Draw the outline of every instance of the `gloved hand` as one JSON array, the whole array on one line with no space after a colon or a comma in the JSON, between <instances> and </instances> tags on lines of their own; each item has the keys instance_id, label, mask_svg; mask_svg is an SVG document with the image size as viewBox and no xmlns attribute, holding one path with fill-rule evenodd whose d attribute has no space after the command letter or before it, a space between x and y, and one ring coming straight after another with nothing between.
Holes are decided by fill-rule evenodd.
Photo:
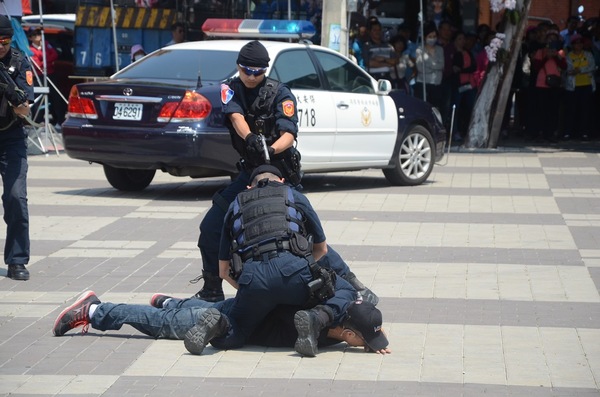
<instances>
[{"instance_id":1,"label":"gloved hand","mask_svg":"<svg viewBox=\"0 0 600 397\"><path fill-rule=\"evenodd\" d=\"M246 160L250 162L253 165L260 165L265 163L262 144L260 138L257 134L251 133L246 136L245 140L246 144L246 153L248 157Z\"/></svg>"},{"instance_id":2,"label":"gloved hand","mask_svg":"<svg viewBox=\"0 0 600 397\"><path fill-rule=\"evenodd\" d=\"M275 150L271 147L269 145L268 149L269 157L272 158L274 156L275 152Z\"/></svg>"}]
</instances>

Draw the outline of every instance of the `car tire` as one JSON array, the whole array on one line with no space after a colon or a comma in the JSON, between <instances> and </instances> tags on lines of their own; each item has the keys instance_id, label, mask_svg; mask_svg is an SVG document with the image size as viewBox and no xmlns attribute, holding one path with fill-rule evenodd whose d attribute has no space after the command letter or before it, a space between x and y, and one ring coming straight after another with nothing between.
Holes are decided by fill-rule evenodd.
<instances>
[{"instance_id":1,"label":"car tire","mask_svg":"<svg viewBox=\"0 0 600 397\"><path fill-rule=\"evenodd\" d=\"M151 182L155 176L156 170L141 170L117 168L105 165L103 166L105 175L109 183L116 189L124 191L140 191L145 189Z\"/></svg>"},{"instance_id":2,"label":"car tire","mask_svg":"<svg viewBox=\"0 0 600 397\"><path fill-rule=\"evenodd\" d=\"M432 137L429 131L423 126L417 125L410 128L394 152L394 167L383 169L383 172L386 178L392 185L409 186L419 185L426 181L432 171L435 160L434 145Z\"/></svg>"}]
</instances>

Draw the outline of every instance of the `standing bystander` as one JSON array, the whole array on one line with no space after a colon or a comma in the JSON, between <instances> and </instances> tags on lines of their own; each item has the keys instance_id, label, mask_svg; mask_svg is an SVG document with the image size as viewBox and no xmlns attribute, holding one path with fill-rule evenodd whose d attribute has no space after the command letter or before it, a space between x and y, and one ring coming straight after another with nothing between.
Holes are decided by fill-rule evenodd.
<instances>
[{"instance_id":1,"label":"standing bystander","mask_svg":"<svg viewBox=\"0 0 600 397\"><path fill-rule=\"evenodd\" d=\"M171 25L171 32L172 38L170 41L165 44L165 46L181 43L185 41L185 25L181 22L177 22Z\"/></svg>"},{"instance_id":2,"label":"standing bystander","mask_svg":"<svg viewBox=\"0 0 600 397\"><path fill-rule=\"evenodd\" d=\"M58 52L46 40L45 44L46 72L46 76L49 81L48 85L50 89L49 95L50 109L54 124L60 125L65 121L66 108L66 104L58 91L51 83L57 83L53 81L55 70L55 62L58 58ZM35 73L43 80L44 66L44 50L42 47L42 31L38 28L31 28L28 33L28 37L31 43L29 48L33 53L31 58Z\"/></svg>"}]
</instances>

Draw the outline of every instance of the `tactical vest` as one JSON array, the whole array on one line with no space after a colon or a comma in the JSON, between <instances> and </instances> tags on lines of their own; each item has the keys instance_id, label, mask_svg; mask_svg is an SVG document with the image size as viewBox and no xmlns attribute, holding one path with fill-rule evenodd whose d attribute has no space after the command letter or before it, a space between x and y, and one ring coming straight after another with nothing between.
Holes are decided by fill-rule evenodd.
<instances>
[{"instance_id":1,"label":"tactical vest","mask_svg":"<svg viewBox=\"0 0 600 397\"><path fill-rule=\"evenodd\" d=\"M257 134L261 134L265 137L267 145L272 145L279 137L278 131L275 131L275 117L273 105L279 88L280 83L276 80L267 77L264 85L259 90L259 94L252 104L245 115L245 119L252 131Z\"/></svg>"},{"instance_id":2,"label":"tactical vest","mask_svg":"<svg viewBox=\"0 0 600 397\"><path fill-rule=\"evenodd\" d=\"M10 58L9 64L7 66L7 72L11 78L15 81L16 77L20 70L22 65L23 60L23 56L21 52L11 47ZM15 122L20 121L11 109L7 109L5 115L0 117L0 131L5 130L12 126ZM1 98L2 101L5 101L5 98Z\"/></svg>"},{"instance_id":3,"label":"tactical vest","mask_svg":"<svg viewBox=\"0 0 600 397\"><path fill-rule=\"evenodd\" d=\"M295 205L292 189L287 185L272 181L262 182L257 186L240 193L234 201L230 227L232 239L232 253L243 254L262 245L275 242L289 241L294 234L299 234L307 238L303 215Z\"/></svg>"}]
</instances>

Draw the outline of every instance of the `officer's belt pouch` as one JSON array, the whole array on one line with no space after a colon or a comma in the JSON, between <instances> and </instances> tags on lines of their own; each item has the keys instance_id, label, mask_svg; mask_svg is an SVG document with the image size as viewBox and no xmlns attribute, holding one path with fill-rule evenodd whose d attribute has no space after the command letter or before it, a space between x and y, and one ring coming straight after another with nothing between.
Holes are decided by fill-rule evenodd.
<instances>
[{"instance_id":1,"label":"officer's belt pouch","mask_svg":"<svg viewBox=\"0 0 600 397\"><path fill-rule=\"evenodd\" d=\"M312 242L302 235L295 232L290 239L290 248L291 252L297 255L302 256L306 256L312 253Z\"/></svg>"}]
</instances>

